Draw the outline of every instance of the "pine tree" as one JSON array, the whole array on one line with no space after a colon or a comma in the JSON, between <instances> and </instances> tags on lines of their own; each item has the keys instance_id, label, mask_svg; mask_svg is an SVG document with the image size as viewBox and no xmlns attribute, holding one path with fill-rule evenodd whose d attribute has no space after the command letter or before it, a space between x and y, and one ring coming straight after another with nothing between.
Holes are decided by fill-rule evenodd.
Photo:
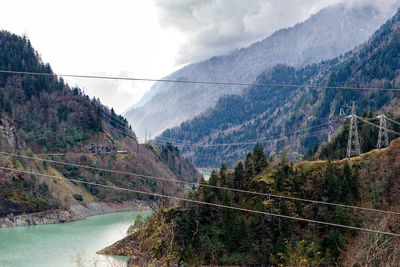
<instances>
[{"instance_id":1,"label":"pine tree","mask_svg":"<svg viewBox=\"0 0 400 267\"><path fill-rule=\"evenodd\" d=\"M335 170L331 160L329 158L327 163L326 176L327 195L330 202L336 202L339 198L339 186L336 175L335 174Z\"/></svg>"},{"instance_id":2,"label":"pine tree","mask_svg":"<svg viewBox=\"0 0 400 267\"><path fill-rule=\"evenodd\" d=\"M360 198L359 185L358 181L359 171L359 165L353 165L353 173L351 177L351 180L350 185L352 194L354 199L355 199L359 200Z\"/></svg>"},{"instance_id":3,"label":"pine tree","mask_svg":"<svg viewBox=\"0 0 400 267\"><path fill-rule=\"evenodd\" d=\"M253 155L250 153L248 153L246 157L244 168L243 183L243 187L246 188L250 179L254 176L255 172L253 161Z\"/></svg>"},{"instance_id":4,"label":"pine tree","mask_svg":"<svg viewBox=\"0 0 400 267\"><path fill-rule=\"evenodd\" d=\"M235 169L234 176L234 182L233 187L236 189L244 189L243 179L243 175L244 171L243 164L242 162L239 162ZM235 203L239 202L241 193L237 192L234 192L234 201Z\"/></svg>"},{"instance_id":5,"label":"pine tree","mask_svg":"<svg viewBox=\"0 0 400 267\"><path fill-rule=\"evenodd\" d=\"M235 251L237 250L236 237L237 233L236 224L236 217L234 211L231 209L223 209L222 212L222 232L224 236L223 241L225 245L229 251ZM223 205L225 205L230 206L232 203L231 198L227 191L225 191L223 197Z\"/></svg>"},{"instance_id":6,"label":"pine tree","mask_svg":"<svg viewBox=\"0 0 400 267\"><path fill-rule=\"evenodd\" d=\"M241 184L243 177L244 170L243 163L241 162L239 162L235 169L234 176L234 188L237 189L242 189L242 184Z\"/></svg>"},{"instance_id":7,"label":"pine tree","mask_svg":"<svg viewBox=\"0 0 400 267\"><path fill-rule=\"evenodd\" d=\"M222 180L222 186L225 186L226 184L226 176L227 168L226 164L222 164L220 171L220 175Z\"/></svg>"},{"instance_id":8,"label":"pine tree","mask_svg":"<svg viewBox=\"0 0 400 267\"><path fill-rule=\"evenodd\" d=\"M350 196L351 190L349 182L347 178L348 177L344 177L341 182L340 191L340 202L345 203L343 204L348 204L350 201Z\"/></svg>"},{"instance_id":9,"label":"pine tree","mask_svg":"<svg viewBox=\"0 0 400 267\"><path fill-rule=\"evenodd\" d=\"M291 226L291 221L288 219L278 219L281 220L280 227L280 231L282 235L286 238L287 238L290 236ZM280 213L281 215L290 216L289 210L287 206L285 201L281 201L283 202L280 202L280 207L279 205Z\"/></svg>"},{"instance_id":10,"label":"pine tree","mask_svg":"<svg viewBox=\"0 0 400 267\"><path fill-rule=\"evenodd\" d=\"M249 236L248 229L246 223L246 222L243 216L240 216L239 218L239 222L236 237L236 245L241 248L242 252L248 248L249 242Z\"/></svg>"},{"instance_id":11,"label":"pine tree","mask_svg":"<svg viewBox=\"0 0 400 267\"><path fill-rule=\"evenodd\" d=\"M262 169L266 167L267 164L263 146L261 144L257 143L254 148L253 152L254 168L256 173L259 173Z\"/></svg>"}]
</instances>

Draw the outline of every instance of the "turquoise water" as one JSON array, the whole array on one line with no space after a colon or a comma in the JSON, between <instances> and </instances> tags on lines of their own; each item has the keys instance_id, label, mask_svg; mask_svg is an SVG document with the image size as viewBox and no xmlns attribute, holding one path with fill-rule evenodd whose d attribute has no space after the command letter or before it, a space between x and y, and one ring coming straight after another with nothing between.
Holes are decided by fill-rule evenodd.
<instances>
[{"instance_id":1,"label":"turquoise water","mask_svg":"<svg viewBox=\"0 0 400 267\"><path fill-rule=\"evenodd\" d=\"M207 180L210 178L212 171L201 171L200 174L203 175L204 179Z\"/></svg>"},{"instance_id":2,"label":"turquoise water","mask_svg":"<svg viewBox=\"0 0 400 267\"><path fill-rule=\"evenodd\" d=\"M126 235L126 231L138 214L149 215L150 211L143 212L129 212L108 214L89 217L82 221L59 224L13 227L9 228L0 229L0 267L7 267L26 266L41 267L88 266L126 266L126 261L122 258L107 257L96 254L96 251L112 244Z\"/></svg>"}]
</instances>

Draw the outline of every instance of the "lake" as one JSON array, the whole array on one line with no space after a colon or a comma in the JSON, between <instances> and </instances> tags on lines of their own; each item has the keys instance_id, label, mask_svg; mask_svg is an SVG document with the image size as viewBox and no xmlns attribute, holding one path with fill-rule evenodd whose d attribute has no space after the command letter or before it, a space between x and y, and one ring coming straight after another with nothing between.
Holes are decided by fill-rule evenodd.
<instances>
[{"instance_id":1,"label":"lake","mask_svg":"<svg viewBox=\"0 0 400 267\"><path fill-rule=\"evenodd\" d=\"M146 216L150 215L151 211L143 211L139 212L132 212L114 213L89 217L84 220L70 223L42 225L13 227L0 229L0 266L4 267L27 266L49 267L84 266L126 266L126 260L122 258L109 257L97 255L96 252L105 247L110 245L124 237L129 226L134 223L135 218L139 214Z\"/></svg>"},{"instance_id":2,"label":"lake","mask_svg":"<svg viewBox=\"0 0 400 267\"><path fill-rule=\"evenodd\" d=\"M203 174L204 180L208 181L207 180L210 178L212 171L206 170L202 170L200 171L199 171L202 176Z\"/></svg>"}]
</instances>

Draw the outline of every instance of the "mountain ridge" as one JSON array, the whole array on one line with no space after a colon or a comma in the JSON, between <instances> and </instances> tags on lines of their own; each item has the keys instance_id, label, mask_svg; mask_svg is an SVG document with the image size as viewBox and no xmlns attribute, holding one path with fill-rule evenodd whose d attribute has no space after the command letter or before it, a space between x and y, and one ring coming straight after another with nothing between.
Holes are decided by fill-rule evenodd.
<instances>
[{"instance_id":1,"label":"mountain ridge","mask_svg":"<svg viewBox=\"0 0 400 267\"><path fill-rule=\"evenodd\" d=\"M138 189L150 191L162 188L167 192L177 192L184 188L177 182L161 182L155 179L149 180L145 176L160 177L176 181L196 182L201 178L193 164L181 156L179 152L167 145L159 147L139 144L126 119L104 106L96 99L91 99L78 88L71 88L53 73L49 64L44 64L28 39L5 31L0 31L0 70L45 73L49 75L25 75L0 73L0 166L7 168L0 170L0 217L12 216L53 210L62 212L48 215L57 217L65 211L73 213L72 206L89 204L95 202L122 202L138 198L145 201L152 201L146 197L122 191L113 190L88 184L90 182L104 185ZM46 178L42 175L28 174L36 173L65 178L61 180ZM86 183L79 184L68 179L75 179Z\"/></svg>"},{"instance_id":2,"label":"mountain ridge","mask_svg":"<svg viewBox=\"0 0 400 267\"><path fill-rule=\"evenodd\" d=\"M364 110L376 111L398 98L396 93L377 91L345 90L306 88L291 88L283 87L265 88L252 86L245 89L241 95L228 96L221 98L216 106L201 115L183 123L178 127L166 130L158 140L178 140L177 145L181 145L183 153L191 158L199 167L216 166L226 162L229 166L244 158L249 149L249 145L236 148L225 146L221 148L201 146L211 144L246 142L246 140L261 140L272 136L285 137L278 141L274 140L266 145L268 151L276 155L285 147L293 153L291 159L301 158L306 152L326 139L325 133L320 135L303 138L288 135L285 139L286 134L311 127L315 129L305 131L301 134L316 134L321 130L330 128L330 135L338 127L337 120L343 120L338 117L341 107L354 101L356 102L358 115ZM400 56L399 43L399 11L389 20L363 45L351 51L340 57L319 63L297 68L285 65L276 65L258 76L257 83L264 84L300 84L322 86L370 87L397 88L399 83L398 74L399 70L398 61ZM186 146L178 143L195 143Z\"/></svg>"},{"instance_id":3,"label":"mountain ridge","mask_svg":"<svg viewBox=\"0 0 400 267\"><path fill-rule=\"evenodd\" d=\"M246 48L239 49L228 55L213 57L209 59L186 66L168 76L168 79L187 80L238 82L252 83L262 71L276 64L283 63L292 64L296 66L308 64L335 57L353 48L366 40L387 18L372 7L359 7L349 8L345 5L337 5L322 10L309 18L309 19L290 28L278 31L269 37ZM203 85L169 84L155 83L154 91L150 101L143 106L124 113L133 126L137 133L142 139L145 129L155 137L165 129L178 125L185 120L189 119L214 105L220 96L239 93L243 89L237 86Z\"/></svg>"}]
</instances>

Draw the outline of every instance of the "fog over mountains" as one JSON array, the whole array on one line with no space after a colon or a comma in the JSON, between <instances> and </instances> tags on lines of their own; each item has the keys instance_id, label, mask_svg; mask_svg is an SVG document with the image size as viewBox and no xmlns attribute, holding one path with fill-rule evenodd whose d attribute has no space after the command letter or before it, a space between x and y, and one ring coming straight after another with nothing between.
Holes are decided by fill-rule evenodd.
<instances>
[{"instance_id":1,"label":"fog over mountains","mask_svg":"<svg viewBox=\"0 0 400 267\"><path fill-rule=\"evenodd\" d=\"M260 73L273 66L280 63L291 65L297 67L336 57L345 52L366 41L381 24L395 12L383 12L372 6L357 6L349 7L343 4L339 4L321 10L302 23L297 24L291 28L279 30L267 38L248 47L237 50L227 55L214 57L197 63L191 64L164 78L171 79L205 81L217 81L247 83L253 82ZM221 96L229 94L239 94L243 88L239 86L208 85L171 83L156 83L151 89L134 108L124 113L138 136L143 138L146 130L154 136L161 134L164 130L177 126L184 121L190 119L213 106Z\"/></svg>"}]
</instances>

